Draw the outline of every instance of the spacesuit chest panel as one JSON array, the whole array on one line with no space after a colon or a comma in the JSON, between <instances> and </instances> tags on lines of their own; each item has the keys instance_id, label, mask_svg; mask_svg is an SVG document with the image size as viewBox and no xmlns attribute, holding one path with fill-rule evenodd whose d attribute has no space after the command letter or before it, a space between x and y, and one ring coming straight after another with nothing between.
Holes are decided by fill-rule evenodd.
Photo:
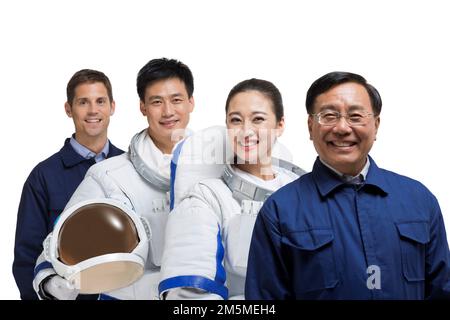
<instances>
[{"instance_id":1,"label":"spacesuit chest panel","mask_svg":"<svg viewBox=\"0 0 450 320\"><path fill-rule=\"evenodd\" d=\"M165 230L169 214L170 208L168 193L164 198L158 198L148 199L151 204L151 208L146 208L144 215L149 222L152 230L152 236L150 242L149 258L146 263L151 263L153 266L160 267L161 263L162 255L164 247L164 240Z\"/></svg>"},{"instance_id":2,"label":"spacesuit chest panel","mask_svg":"<svg viewBox=\"0 0 450 320\"><path fill-rule=\"evenodd\" d=\"M169 197L168 193L153 187L148 181L144 179L134 170L127 170L124 168L123 172L116 171L108 173L120 190L120 193L128 199L133 209L139 216L143 216L149 223L151 236L150 235L149 252L147 262L148 268L161 266L162 253L164 245L164 232L168 217L169 209ZM124 175L125 173L129 179L115 179L116 176ZM116 198L120 195L110 195Z\"/></svg>"},{"instance_id":3,"label":"spacesuit chest panel","mask_svg":"<svg viewBox=\"0 0 450 320\"><path fill-rule=\"evenodd\" d=\"M263 204L261 201L241 200L240 212L234 215L229 219L226 242L226 262L233 273L240 275L245 277L247 266L248 254L253 230L257 215Z\"/></svg>"},{"instance_id":4,"label":"spacesuit chest panel","mask_svg":"<svg viewBox=\"0 0 450 320\"><path fill-rule=\"evenodd\" d=\"M245 277L250 243L253 230L257 215L263 204L263 201L243 200L237 200L227 185L218 179L201 182L208 186L219 203L221 219L219 219L222 223L221 230L225 251L225 265L226 271L240 276Z\"/></svg>"}]
</instances>

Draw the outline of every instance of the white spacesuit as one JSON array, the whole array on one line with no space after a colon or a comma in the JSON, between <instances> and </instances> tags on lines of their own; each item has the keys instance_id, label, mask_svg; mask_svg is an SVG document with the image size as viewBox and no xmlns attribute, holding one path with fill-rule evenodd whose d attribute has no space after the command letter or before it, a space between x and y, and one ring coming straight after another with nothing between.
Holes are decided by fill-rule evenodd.
<instances>
[{"instance_id":1,"label":"white spacesuit","mask_svg":"<svg viewBox=\"0 0 450 320\"><path fill-rule=\"evenodd\" d=\"M174 200L176 204L167 221L165 245L161 269L161 282L158 287L162 299L243 299L248 255L251 237L256 217L265 199L273 192L284 185L296 179L305 172L301 169L285 161L273 159L273 169L275 173L275 179L266 181L226 164L221 166L220 175L217 165L190 165L183 168L183 163L179 163L175 176L172 171L172 184L175 188ZM185 148L187 153L197 152L189 145L199 132L185 140L184 145L180 144L174 154L173 162L177 162L177 157L196 159L200 157L182 155ZM202 180L198 172L208 172L216 178ZM186 182L188 186L179 186ZM191 183L197 179L196 185Z\"/></svg>"},{"instance_id":2,"label":"white spacesuit","mask_svg":"<svg viewBox=\"0 0 450 320\"><path fill-rule=\"evenodd\" d=\"M129 148L129 152L99 163L91 167L64 210L68 210L73 206L85 200L100 198L110 198L133 210L137 215L145 218L150 228L149 233L149 246L144 275L130 286L100 295L100 298L133 299L158 299L158 289L159 275L164 238L164 232L169 210L170 168L171 155L163 154L154 144L147 131L143 130L132 138ZM37 263L33 285L37 293L41 281L55 272L42 254Z\"/></svg>"}]
</instances>

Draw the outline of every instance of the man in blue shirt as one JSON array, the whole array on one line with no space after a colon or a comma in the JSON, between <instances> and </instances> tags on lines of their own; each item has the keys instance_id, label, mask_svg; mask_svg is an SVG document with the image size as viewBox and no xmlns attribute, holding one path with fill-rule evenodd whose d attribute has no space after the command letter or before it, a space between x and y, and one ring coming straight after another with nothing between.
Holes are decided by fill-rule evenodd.
<instances>
[{"instance_id":1,"label":"man in blue shirt","mask_svg":"<svg viewBox=\"0 0 450 320\"><path fill-rule=\"evenodd\" d=\"M380 168L368 154L375 140L379 125L382 102L378 91L359 75L343 72L332 72L316 80L308 90L306 103L310 136L319 155L311 173L307 174L276 192L266 201L256 221L249 256L246 287L246 299L411 299L450 298L450 256L443 219L437 200L429 190L419 182Z\"/></svg>"},{"instance_id":2,"label":"man in blue shirt","mask_svg":"<svg viewBox=\"0 0 450 320\"><path fill-rule=\"evenodd\" d=\"M30 174L24 185L18 211L14 254L13 273L22 299L38 299L32 285L36 259L42 251L42 242L51 231L55 221L82 180L90 166L107 158L118 155L124 152L110 143L107 137L107 133L110 117L114 112L115 108L110 81L104 73L98 71L85 69L74 73L67 86L67 101L65 105L66 114L74 120L75 132L71 138L67 138L61 150L37 165Z\"/></svg>"}]
</instances>

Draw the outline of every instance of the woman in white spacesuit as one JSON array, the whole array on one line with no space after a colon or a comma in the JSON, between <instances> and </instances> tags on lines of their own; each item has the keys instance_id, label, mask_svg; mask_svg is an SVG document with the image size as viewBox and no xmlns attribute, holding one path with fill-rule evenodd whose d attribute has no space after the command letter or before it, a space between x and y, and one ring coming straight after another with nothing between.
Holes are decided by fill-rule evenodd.
<instances>
[{"instance_id":1,"label":"woman in white spacesuit","mask_svg":"<svg viewBox=\"0 0 450 320\"><path fill-rule=\"evenodd\" d=\"M284 128L284 119L282 99L280 92L271 82L257 79L250 79L237 84L230 92L226 102L226 122L229 140L232 147L234 159L226 165L220 178L203 180L193 186L170 214L167 225L159 288L161 298L168 299L243 299L249 246L255 219L265 199L276 190L298 178L305 171L285 161L272 161L272 150L276 140L282 133Z\"/></svg>"}]
</instances>

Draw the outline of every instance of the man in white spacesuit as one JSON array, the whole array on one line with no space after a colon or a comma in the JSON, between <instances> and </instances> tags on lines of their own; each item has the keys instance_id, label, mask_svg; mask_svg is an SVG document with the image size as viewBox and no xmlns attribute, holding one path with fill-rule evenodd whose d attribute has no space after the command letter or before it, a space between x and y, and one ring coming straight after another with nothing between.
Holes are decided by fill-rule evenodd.
<instances>
[{"instance_id":1,"label":"man in white spacesuit","mask_svg":"<svg viewBox=\"0 0 450 320\"><path fill-rule=\"evenodd\" d=\"M99 198L108 198L120 202L147 220L150 228L149 250L144 275L130 286L100 295L100 299L158 299L157 284L158 286L165 227L169 210L170 164L173 146L182 138L194 105L193 91L194 87L192 73L186 65L178 61L163 58L149 61L139 72L137 78L137 89L140 100L140 111L147 119L149 127L135 135L132 139L127 153L92 166L66 206L66 210L83 201ZM79 290L64 278L58 275L41 254L36 264L33 286L41 299L75 299Z\"/></svg>"},{"instance_id":2,"label":"man in white spacesuit","mask_svg":"<svg viewBox=\"0 0 450 320\"><path fill-rule=\"evenodd\" d=\"M252 231L257 214L265 199L274 191L298 178L304 171L286 161L276 161L272 156L276 138L282 134L284 127L284 118L281 94L273 84L265 80L251 79L238 84L230 91L226 104L226 120L229 143L232 149L231 164L225 164L217 177L200 181L184 192L176 186L180 177L185 183L199 178L190 166L188 170L182 166L184 152L193 152L190 143L198 133L191 136L177 146L174 152L173 164L179 162L171 187L175 186L175 197L171 199L176 205L167 222L165 244L161 268L160 296L164 299L243 299L248 255ZM207 165L203 165L202 170L209 170ZM191 171L193 176L187 179Z\"/></svg>"}]
</instances>

